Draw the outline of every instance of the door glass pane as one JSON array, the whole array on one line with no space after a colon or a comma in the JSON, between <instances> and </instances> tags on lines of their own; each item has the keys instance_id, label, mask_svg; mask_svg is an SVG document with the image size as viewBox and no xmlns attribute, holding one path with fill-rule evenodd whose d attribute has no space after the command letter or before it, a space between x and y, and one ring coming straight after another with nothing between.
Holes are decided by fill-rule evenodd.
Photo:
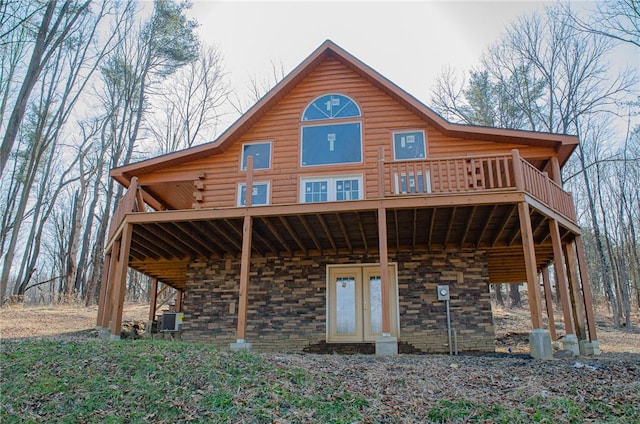
<instances>
[{"instance_id":1,"label":"door glass pane","mask_svg":"<svg viewBox=\"0 0 640 424\"><path fill-rule=\"evenodd\" d=\"M369 301L370 305L370 330L372 334L382 333L382 299L381 280L379 276L371 276L369 282L369 289L370 297Z\"/></svg>"},{"instance_id":2,"label":"door glass pane","mask_svg":"<svg viewBox=\"0 0 640 424\"><path fill-rule=\"evenodd\" d=\"M352 277L340 277L336 279L336 334L351 334L355 333L356 327L356 294L355 279Z\"/></svg>"}]
</instances>

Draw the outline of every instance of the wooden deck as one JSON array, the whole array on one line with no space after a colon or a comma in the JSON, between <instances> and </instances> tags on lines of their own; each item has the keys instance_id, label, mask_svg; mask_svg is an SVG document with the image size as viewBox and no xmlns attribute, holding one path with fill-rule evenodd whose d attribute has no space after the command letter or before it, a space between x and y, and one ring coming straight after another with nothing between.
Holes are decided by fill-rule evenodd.
<instances>
[{"instance_id":1,"label":"wooden deck","mask_svg":"<svg viewBox=\"0 0 640 424\"><path fill-rule=\"evenodd\" d=\"M431 159L420 161L379 161L378 171L379 197L355 201L221 208L136 212L141 198L135 181L120 202L111 224L109 244L119 236L125 222L133 225L129 266L177 288L184 288L187 264L195 257L215 258L238 257L242 250L243 221L245 216L253 217L253 256L293 256L359 254L378 254L378 210L382 207L386 209L388 246L390 251L411 250L478 249L487 251L491 282L518 282L526 280L517 204L529 202L537 265L539 269L554 259L548 222L551 218L559 223L561 239L570 239L579 232L571 196L514 151L509 155L475 156ZM247 179L247 192L251 191L252 177L250 172Z\"/></svg>"}]
</instances>

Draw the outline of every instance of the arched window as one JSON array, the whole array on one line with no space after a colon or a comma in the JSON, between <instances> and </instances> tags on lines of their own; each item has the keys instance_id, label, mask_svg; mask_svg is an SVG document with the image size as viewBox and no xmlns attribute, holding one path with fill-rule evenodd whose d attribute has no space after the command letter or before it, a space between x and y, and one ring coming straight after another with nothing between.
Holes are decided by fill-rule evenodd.
<instances>
[{"instance_id":1,"label":"arched window","mask_svg":"<svg viewBox=\"0 0 640 424\"><path fill-rule=\"evenodd\" d=\"M341 118L354 117L360 117L361 113L359 108L353 100L346 96L338 94L328 94L317 98L307 106L303 114L302 121L309 121Z\"/></svg>"},{"instance_id":2,"label":"arched window","mask_svg":"<svg viewBox=\"0 0 640 424\"><path fill-rule=\"evenodd\" d=\"M346 96L338 94L328 94L317 98L306 107L302 116L302 122L313 121L313 124L302 126L301 155L301 166L309 166L352 163L362 162L362 145L361 122L347 119L361 117L360 108L353 100Z\"/></svg>"}]
</instances>

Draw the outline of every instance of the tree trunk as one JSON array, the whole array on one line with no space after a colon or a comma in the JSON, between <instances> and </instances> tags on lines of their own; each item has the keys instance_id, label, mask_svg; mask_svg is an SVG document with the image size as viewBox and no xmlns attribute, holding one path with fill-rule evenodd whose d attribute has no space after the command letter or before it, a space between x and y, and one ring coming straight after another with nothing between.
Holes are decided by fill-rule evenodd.
<instances>
[{"instance_id":1,"label":"tree trunk","mask_svg":"<svg viewBox=\"0 0 640 424\"><path fill-rule=\"evenodd\" d=\"M516 283L518 284L510 284L509 287L509 293L511 304L510 303L511 308L518 308L522 306L521 297L519 287L520 289L520 283Z\"/></svg>"}]
</instances>

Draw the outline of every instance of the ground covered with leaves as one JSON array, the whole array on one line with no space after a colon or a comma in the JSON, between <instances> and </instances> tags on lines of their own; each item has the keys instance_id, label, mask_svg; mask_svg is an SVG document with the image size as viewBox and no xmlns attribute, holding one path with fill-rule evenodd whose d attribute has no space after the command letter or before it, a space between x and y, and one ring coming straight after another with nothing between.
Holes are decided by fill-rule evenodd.
<instances>
[{"instance_id":1,"label":"ground covered with leaves","mask_svg":"<svg viewBox=\"0 0 640 424\"><path fill-rule=\"evenodd\" d=\"M74 325L57 324L58 312L48 315L41 310L36 321L65 333L52 334L50 329L40 334L32 322L31 337L7 336L25 334L3 322L0 349L0 422L137 423L215 422L226 423L379 423L437 422L444 423L627 423L640 422L640 355L636 353L638 332L603 331L598 334L621 333L613 339L620 351L608 351L605 342L602 356L537 361L522 352L517 315L497 314L496 320L503 343L495 354L450 356L440 355L401 355L394 357L377 357L369 355L234 354L205 345L161 340L141 340L106 343L98 340L90 329L78 330L85 322L78 317ZM14 310L13 319L22 312L35 313L31 308L26 311ZM133 313L145 315L143 307ZM514 354L503 353L510 346Z\"/></svg>"}]
</instances>

